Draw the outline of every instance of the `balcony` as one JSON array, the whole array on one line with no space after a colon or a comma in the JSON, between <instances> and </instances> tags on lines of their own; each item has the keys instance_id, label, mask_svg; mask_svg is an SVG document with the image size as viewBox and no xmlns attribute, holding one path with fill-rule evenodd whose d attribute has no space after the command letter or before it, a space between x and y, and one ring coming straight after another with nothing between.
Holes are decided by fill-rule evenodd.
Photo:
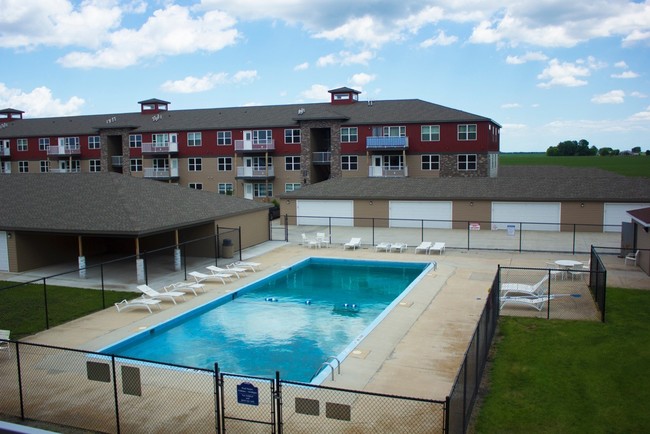
<instances>
[{"instance_id":1,"label":"balcony","mask_svg":"<svg viewBox=\"0 0 650 434\"><path fill-rule=\"evenodd\" d=\"M178 152L178 143L172 142L158 142L154 143L142 143L141 150L143 154L174 153Z\"/></svg>"},{"instance_id":2,"label":"balcony","mask_svg":"<svg viewBox=\"0 0 650 434\"><path fill-rule=\"evenodd\" d=\"M408 166L390 166L380 167L371 166L369 169L369 177L408 177Z\"/></svg>"},{"instance_id":3,"label":"balcony","mask_svg":"<svg viewBox=\"0 0 650 434\"><path fill-rule=\"evenodd\" d=\"M123 156L121 155L117 156L111 156L111 163L113 167L121 167L122 165L123 160Z\"/></svg>"},{"instance_id":4,"label":"balcony","mask_svg":"<svg viewBox=\"0 0 650 434\"><path fill-rule=\"evenodd\" d=\"M331 152L313 152L312 155L312 164L321 165L327 165L331 164Z\"/></svg>"},{"instance_id":5,"label":"balcony","mask_svg":"<svg viewBox=\"0 0 650 434\"><path fill-rule=\"evenodd\" d=\"M366 150L397 150L408 149L408 137L379 136L372 136L366 138Z\"/></svg>"},{"instance_id":6,"label":"balcony","mask_svg":"<svg viewBox=\"0 0 650 434\"><path fill-rule=\"evenodd\" d=\"M251 178L266 179L274 177L274 167L252 167L238 166L236 178Z\"/></svg>"},{"instance_id":7,"label":"balcony","mask_svg":"<svg viewBox=\"0 0 650 434\"><path fill-rule=\"evenodd\" d=\"M273 151L275 148L274 139L268 139L266 140L261 140L257 141L251 140L235 140L235 152L260 152Z\"/></svg>"},{"instance_id":8,"label":"balcony","mask_svg":"<svg viewBox=\"0 0 650 434\"><path fill-rule=\"evenodd\" d=\"M48 172L53 173L77 173L81 172L79 167L74 167L76 168L50 168L49 167Z\"/></svg>"},{"instance_id":9,"label":"balcony","mask_svg":"<svg viewBox=\"0 0 650 434\"><path fill-rule=\"evenodd\" d=\"M81 153L79 145L74 146L64 145L50 145L47 149L47 156L61 156L80 155Z\"/></svg>"},{"instance_id":10,"label":"balcony","mask_svg":"<svg viewBox=\"0 0 650 434\"><path fill-rule=\"evenodd\" d=\"M10 157L11 154L10 149L9 147L1 147L0 150L0 157Z\"/></svg>"},{"instance_id":11,"label":"balcony","mask_svg":"<svg viewBox=\"0 0 650 434\"><path fill-rule=\"evenodd\" d=\"M144 178L157 179L169 179L178 177L178 168L144 168Z\"/></svg>"}]
</instances>

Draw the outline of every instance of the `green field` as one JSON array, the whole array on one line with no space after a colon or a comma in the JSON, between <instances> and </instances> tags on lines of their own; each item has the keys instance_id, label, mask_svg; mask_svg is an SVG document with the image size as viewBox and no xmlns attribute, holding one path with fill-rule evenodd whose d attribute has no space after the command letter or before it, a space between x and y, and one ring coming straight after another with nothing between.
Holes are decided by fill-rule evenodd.
<instances>
[{"instance_id":1,"label":"green field","mask_svg":"<svg viewBox=\"0 0 650 434\"><path fill-rule=\"evenodd\" d=\"M597 168L628 176L650 177L650 157L644 155L638 156L615 156L611 157L589 156L572 156L550 157L543 154L536 154L502 153L499 157L499 164L503 166L522 165L530 165L543 166L548 165L574 167L590 167Z\"/></svg>"}]
</instances>

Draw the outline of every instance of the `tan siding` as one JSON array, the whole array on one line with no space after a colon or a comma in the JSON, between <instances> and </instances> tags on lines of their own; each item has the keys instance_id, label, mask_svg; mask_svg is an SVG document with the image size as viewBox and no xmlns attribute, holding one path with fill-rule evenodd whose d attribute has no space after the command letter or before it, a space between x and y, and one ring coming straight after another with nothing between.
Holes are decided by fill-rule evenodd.
<instances>
[{"instance_id":1,"label":"tan siding","mask_svg":"<svg viewBox=\"0 0 650 434\"><path fill-rule=\"evenodd\" d=\"M491 230L490 226L488 222L491 220L491 201L454 201L452 204L452 217L454 221L452 225L453 229L468 229L468 222L477 222L481 224L481 230Z\"/></svg>"},{"instance_id":2,"label":"tan siding","mask_svg":"<svg viewBox=\"0 0 650 434\"><path fill-rule=\"evenodd\" d=\"M604 204L601 202L570 202L561 202L561 231L573 231L576 223L575 230L578 232L590 232L601 231L604 220ZM596 225L599 227L590 226L588 225Z\"/></svg>"}]
</instances>

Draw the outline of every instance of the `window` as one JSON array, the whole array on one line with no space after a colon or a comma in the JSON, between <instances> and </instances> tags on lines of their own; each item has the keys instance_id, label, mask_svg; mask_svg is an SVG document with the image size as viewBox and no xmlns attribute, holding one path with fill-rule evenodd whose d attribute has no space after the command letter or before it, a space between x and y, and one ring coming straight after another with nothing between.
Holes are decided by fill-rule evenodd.
<instances>
[{"instance_id":1,"label":"window","mask_svg":"<svg viewBox=\"0 0 650 434\"><path fill-rule=\"evenodd\" d=\"M301 134L300 129L285 129L285 143L288 144L300 144L301 142Z\"/></svg>"},{"instance_id":2,"label":"window","mask_svg":"<svg viewBox=\"0 0 650 434\"><path fill-rule=\"evenodd\" d=\"M47 151L50 145L50 139L48 138L39 138L39 150L42 151Z\"/></svg>"},{"instance_id":3,"label":"window","mask_svg":"<svg viewBox=\"0 0 650 434\"><path fill-rule=\"evenodd\" d=\"M27 151L28 149L28 140L26 139L17 139L17 151Z\"/></svg>"},{"instance_id":4,"label":"window","mask_svg":"<svg viewBox=\"0 0 650 434\"><path fill-rule=\"evenodd\" d=\"M273 185L269 183L270 184L260 183L255 183L254 185L253 183L254 191L254 196L257 197L272 197L273 195Z\"/></svg>"},{"instance_id":5,"label":"window","mask_svg":"<svg viewBox=\"0 0 650 434\"><path fill-rule=\"evenodd\" d=\"M294 191L300 189L301 185L300 183L286 183L285 186L285 192L289 192Z\"/></svg>"},{"instance_id":6,"label":"window","mask_svg":"<svg viewBox=\"0 0 650 434\"><path fill-rule=\"evenodd\" d=\"M218 131L217 134L217 145L231 145L232 143L232 132L230 131Z\"/></svg>"},{"instance_id":7,"label":"window","mask_svg":"<svg viewBox=\"0 0 650 434\"><path fill-rule=\"evenodd\" d=\"M422 170L439 170L440 168L440 159L439 155L422 155L421 158L421 166Z\"/></svg>"},{"instance_id":8,"label":"window","mask_svg":"<svg viewBox=\"0 0 650 434\"><path fill-rule=\"evenodd\" d=\"M477 169L477 158L476 154L462 154L458 156L458 171L472 171Z\"/></svg>"},{"instance_id":9,"label":"window","mask_svg":"<svg viewBox=\"0 0 650 434\"><path fill-rule=\"evenodd\" d=\"M142 158L133 158L131 159L130 160L130 171L133 172L142 172L143 168Z\"/></svg>"},{"instance_id":10,"label":"window","mask_svg":"<svg viewBox=\"0 0 650 434\"><path fill-rule=\"evenodd\" d=\"M300 156L287 156L289 157L285 157L285 170L290 171L295 171L300 170Z\"/></svg>"},{"instance_id":11,"label":"window","mask_svg":"<svg viewBox=\"0 0 650 434\"><path fill-rule=\"evenodd\" d=\"M231 183L219 183L218 186L218 192L219 194L232 195L233 191L233 184Z\"/></svg>"},{"instance_id":12,"label":"window","mask_svg":"<svg viewBox=\"0 0 650 434\"><path fill-rule=\"evenodd\" d=\"M273 139L272 138L272 131L270 130L254 130L253 133L253 143L258 144L271 144Z\"/></svg>"},{"instance_id":13,"label":"window","mask_svg":"<svg viewBox=\"0 0 650 434\"><path fill-rule=\"evenodd\" d=\"M341 142L344 143L353 143L358 141L358 131L357 127L349 127L345 128L341 128L340 132L341 138Z\"/></svg>"},{"instance_id":14,"label":"window","mask_svg":"<svg viewBox=\"0 0 650 434\"><path fill-rule=\"evenodd\" d=\"M129 135L129 147L132 148L141 148L142 146L142 135L140 134L131 134L133 135Z\"/></svg>"},{"instance_id":15,"label":"window","mask_svg":"<svg viewBox=\"0 0 650 434\"><path fill-rule=\"evenodd\" d=\"M80 172L80 160L71 160L73 161L60 160L59 163L59 167L65 172L72 173L76 173Z\"/></svg>"},{"instance_id":16,"label":"window","mask_svg":"<svg viewBox=\"0 0 650 434\"><path fill-rule=\"evenodd\" d=\"M100 149L101 145L100 144L100 136L89 136L88 139L88 149Z\"/></svg>"},{"instance_id":17,"label":"window","mask_svg":"<svg viewBox=\"0 0 650 434\"><path fill-rule=\"evenodd\" d=\"M59 141L58 142L59 146L63 146L66 150L78 150L79 148L79 137L62 137L57 140Z\"/></svg>"},{"instance_id":18,"label":"window","mask_svg":"<svg viewBox=\"0 0 650 434\"><path fill-rule=\"evenodd\" d=\"M436 125L422 125L421 128L421 141L440 141L440 126Z\"/></svg>"},{"instance_id":19,"label":"window","mask_svg":"<svg viewBox=\"0 0 650 434\"><path fill-rule=\"evenodd\" d=\"M462 124L458 126L458 141L477 140L477 128L476 124Z\"/></svg>"},{"instance_id":20,"label":"window","mask_svg":"<svg viewBox=\"0 0 650 434\"><path fill-rule=\"evenodd\" d=\"M201 171L202 169L202 158L189 158L188 161L188 170L191 171Z\"/></svg>"},{"instance_id":21,"label":"window","mask_svg":"<svg viewBox=\"0 0 650 434\"><path fill-rule=\"evenodd\" d=\"M187 146L190 147L201 146L201 133L199 132L188 132L187 135Z\"/></svg>"},{"instance_id":22,"label":"window","mask_svg":"<svg viewBox=\"0 0 650 434\"><path fill-rule=\"evenodd\" d=\"M341 166L342 170L352 171L353 170L357 170L358 168L358 157L355 155L345 155L341 156Z\"/></svg>"},{"instance_id":23,"label":"window","mask_svg":"<svg viewBox=\"0 0 650 434\"><path fill-rule=\"evenodd\" d=\"M169 168L169 160L165 158L156 158L152 160L154 170L168 170Z\"/></svg>"},{"instance_id":24,"label":"window","mask_svg":"<svg viewBox=\"0 0 650 434\"><path fill-rule=\"evenodd\" d=\"M383 127L383 136L388 137L405 137L406 135L406 127L404 126L387 126Z\"/></svg>"},{"instance_id":25,"label":"window","mask_svg":"<svg viewBox=\"0 0 650 434\"><path fill-rule=\"evenodd\" d=\"M203 188L203 187L202 183L190 183L189 182L188 187L192 189L202 190Z\"/></svg>"},{"instance_id":26,"label":"window","mask_svg":"<svg viewBox=\"0 0 650 434\"><path fill-rule=\"evenodd\" d=\"M40 171L41 173L45 173L49 172L49 161L47 160L41 160L40 163Z\"/></svg>"},{"instance_id":27,"label":"window","mask_svg":"<svg viewBox=\"0 0 650 434\"><path fill-rule=\"evenodd\" d=\"M233 169L232 157L218 157L217 162L217 170L220 171L232 171Z\"/></svg>"},{"instance_id":28,"label":"window","mask_svg":"<svg viewBox=\"0 0 650 434\"><path fill-rule=\"evenodd\" d=\"M18 161L19 174L20 173L28 173L29 171L28 161Z\"/></svg>"},{"instance_id":29,"label":"window","mask_svg":"<svg viewBox=\"0 0 650 434\"><path fill-rule=\"evenodd\" d=\"M97 159L93 159L88 162L90 163L89 170L91 172L100 172L101 170L101 160Z\"/></svg>"}]
</instances>

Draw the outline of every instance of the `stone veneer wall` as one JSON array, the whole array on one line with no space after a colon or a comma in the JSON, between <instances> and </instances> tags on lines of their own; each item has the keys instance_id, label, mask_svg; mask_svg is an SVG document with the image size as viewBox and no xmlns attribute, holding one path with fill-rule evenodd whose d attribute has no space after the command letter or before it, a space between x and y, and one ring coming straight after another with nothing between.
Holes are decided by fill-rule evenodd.
<instances>
[{"instance_id":1,"label":"stone veneer wall","mask_svg":"<svg viewBox=\"0 0 650 434\"><path fill-rule=\"evenodd\" d=\"M130 168L130 158L129 135L133 128L116 128L114 129L107 129L100 131L101 155L101 163L102 171L112 171L112 164L110 156L108 152L109 148L108 141L108 136L121 136L122 152L122 174L131 175Z\"/></svg>"},{"instance_id":2,"label":"stone veneer wall","mask_svg":"<svg viewBox=\"0 0 650 434\"><path fill-rule=\"evenodd\" d=\"M312 152L317 151L312 148L311 133L311 129L319 129L330 128L330 150L331 154L330 173L330 178L339 178L342 176L341 165L340 126L340 122L336 121L331 121L320 120L316 121L300 121L301 137L301 170L302 180L306 179L308 184L312 184Z\"/></svg>"},{"instance_id":3,"label":"stone veneer wall","mask_svg":"<svg viewBox=\"0 0 650 434\"><path fill-rule=\"evenodd\" d=\"M440 177L489 177L489 161L488 154L477 154L477 170L473 171L459 171L457 168L457 158L458 154L441 154L440 159Z\"/></svg>"}]
</instances>

